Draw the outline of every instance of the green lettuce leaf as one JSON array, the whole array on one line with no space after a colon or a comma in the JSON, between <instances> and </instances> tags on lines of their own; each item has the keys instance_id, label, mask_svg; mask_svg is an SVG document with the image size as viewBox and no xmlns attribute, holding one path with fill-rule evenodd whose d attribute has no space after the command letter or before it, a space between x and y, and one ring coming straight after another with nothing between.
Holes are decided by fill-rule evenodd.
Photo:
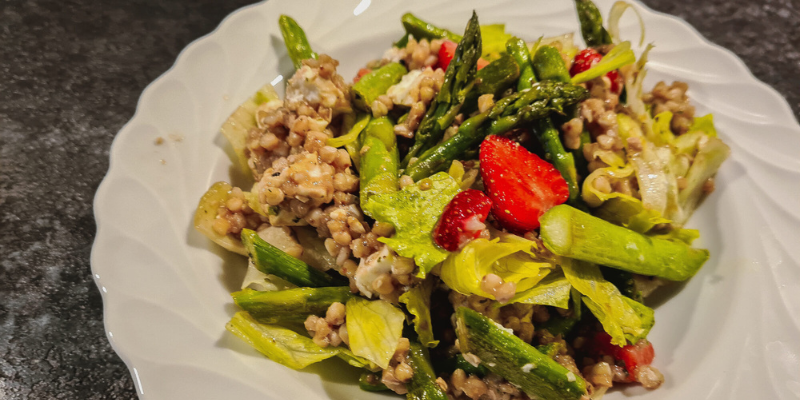
<instances>
[{"instance_id":1,"label":"green lettuce leaf","mask_svg":"<svg viewBox=\"0 0 800 400\"><path fill-rule=\"evenodd\" d=\"M686 181L686 186L679 192L680 215L676 218L676 223L681 227L699 205L704 196L703 186L708 179L715 175L723 162L727 159L730 154L730 148L718 138L713 137L709 137L708 141L699 149L695 158L685 177Z\"/></svg>"},{"instance_id":2,"label":"green lettuce leaf","mask_svg":"<svg viewBox=\"0 0 800 400\"><path fill-rule=\"evenodd\" d=\"M513 36L505 32L505 24L491 24L489 25L481 25L480 27L482 43L482 57L489 62L499 58L500 53L504 53L506 49L505 44Z\"/></svg>"},{"instance_id":3,"label":"green lettuce leaf","mask_svg":"<svg viewBox=\"0 0 800 400\"><path fill-rule=\"evenodd\" d=\"M346 303L346 325L349 337L349 345L354 355L364 358L385 369L396 350L401 337L405 316L403 312L385 300L376 300L372 301L361 298L353 298Z\"/></svg>"},{"instance_id":4,"label":"green lettuce leaf","mask_svg":"<svg viewBox=\"0 0 800 400\"><path fill-rule=\"evenodd\" d=\"M592 264L564 258L561 265L567 280L583 295L584 303L601 323L605 331L611 336L613 345L624 346L627 342L636 343L641 339L645 339L654 323L653 310L624 296L613 284L604 279L599 268Z\"/></svg>"},{"instance_id":5,"label":"green lettuce leaf","mask_svg":"<svg viewBox=\"0 0 800 400\"><path fill-rule=\"evenodd\" d=\"M434 280L427 279L419 285L413 287L399 298L400 302L404 303L409 312L414 316L413 322L415 330L418 334L420 343L427 347L436 347L440 341L434 339L430 311L431 294L434 286Z\"/></svg>"},{"instance_id":6,"label":"green lettuce leaf","mask_svg":"<svg viewBox=\"0 0 800 400\"><path fill-rule=\"evenodd\" d=\"M668 111L665 111L658 114L654 117L652 131L653 135L648 139L658 146L661 146L666 144L670 144L675 140L675 136L670 127L673 116L672 112Z\"/></svg>"},{"instance_id":7,"label":"green lettuce leaf","mask_svg":"<svg viewBox=\"0 0 800 400\"><path fill-rule=\"evenodd\" d=\"M218 214L219 206L225 204L229 197L233 186L225 182L216 182L207 191L200 200L195 213L193 222L196 229L208 238L227 250L243 255L248 255L240 239L229 234L221 235L213 229L214 222Z\"/></svg>"},{"instance_id":8,"label":"green lettuce leaf","mask_svg":"<svg viewBox=\"0 0 800 400\"><path fill-rule=\"evenodd\" d=\"M695 117L692 124L687 133L698 132L702 132L711 137L717 137L717 132L713 120L713 114L708 114L701 117Z\"/></svg>"},{"instance_id":9,"label":"green lettuce leaf","mask_svg":"<svg viewBox=\"0 0 800 400\"><path fill-rule=\"evenodd\" d=\"M613 184L615 180L628 179L633 176L635 170L630 164L622 168L613 167L599 168L591 173L585 180L583 184L582 197L590 207L596 207L595 215L603 219L641 233L648 232L654 225L671 222L665 218L656 210L646 208L640 199L618 192L605 193L597 189L595 183L601 176Z\"/></svg>"},{"instance_id":10,"label":"green lettuce leaf","mask_svg":"<svg viewBox=\"0 0 800 400\"><path fill-rule=\"evenodd\" d=\"M483 238L473 240L458 252L450 255L441 266L440 277L451 289L466 295L473 294L488 298L495 299L493 295L481 289L481 283L485 275L492 273L498 275L506 282L510 281L517 283L517 292L523 292L532 288L547 275L541 269L553 269L553 264L538 261L532 257L531 249L537 245L533 242L514 235L504 235L491 241Z\"/></svg>"},{"instance_id":11,"label":"green lettuce leaf","mask_svg":"<svg viewBox=\"0 0 800 400\"><path fill-rule=\"evenodd\" d=\"M226 326L226 329L243 340L270 359L281 364L293 369L301 369L318 362L338 355L343 348L335 347L322 348L314 343L310 338L301 335L287 328L278 326L258 323L252 316L245 312L238 312Z\"/></svg>"},{"instance_id":12,"label":"green lettuce leaf","mask_svg":"<svg viewBox=\"0 0 800 400\"><path fill-rule=\"evenodd\" d=\"M508 303L520 303L545 305L568 309L569 305L571 285L567 280L563 273L559 272L550 273L549 269L540 269L546 276L542 279L534 286L524 291L518 293Z\"/></svg>"},{"instance_id":13,"label":"green lettuce leaf","mask_svg":"<svg viewBox=\"0 0 800 400\"><path fill-rule=\"evenodd\" d=\"M630 42L626 41L617 45L610 51L595 65L589 69L572 77L572 83L575 84L583 83L599 77L603 76L609 72L620 68L627 65L632 64L636 61L635 55L631 48Z\"/></svg>"},{"instance_id":14,"label":"green lettuce leaf","mask_svg":"<svg viewBox=\"0 0 800 400\"><path fill-rule=\"evenodd\" d=\"M439 263L446 259L449 253L436 245L433 241L432 231L442 213L444 208L460 190L458 182L446 173L440 172L418 182L412 185L407 186L400 191L371 196L364 209L378 221L390 223L395 227L395 235L390 238L378 238L381 242L385 243L398 254L405 257L414 259L419 268L418 277L423 278ZM426 190L419 189L422 184L431 186Z\"/></svg>"}]
</instances>

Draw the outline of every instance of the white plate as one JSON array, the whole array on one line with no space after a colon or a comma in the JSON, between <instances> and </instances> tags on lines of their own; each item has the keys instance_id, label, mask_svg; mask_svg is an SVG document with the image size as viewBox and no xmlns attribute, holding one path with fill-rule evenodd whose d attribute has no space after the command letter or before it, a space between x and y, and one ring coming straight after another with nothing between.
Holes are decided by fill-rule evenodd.
<instances>
[{"instance_id":1,"label":"white plate","mask_svg":"<svg viewBox=\"0 0 800 400\"><path fill-rule=\"evenodd\" d=\"M379 1L311 2L271 1L239 10L224 20L217 30L187 46L171 69L144 90L133 119L118 133L111 150L111 166L96 195L94 207L98 228L91 259L93 272L104 299L106 329L110 343L130 368L141 399L378 398L355 387L356 373L331 360L299 373L269 361L223 329L235 310L228 293L237 289L246 263L211 244L192 228L191 219L200 195L216 180L230 180L234 169L226 143L217 131L227 116L259 87L292 71L276 22L280 13L291 15L305 28L315 51L330 54L341 62L340 72L347 79L403 34L400 17L407 10L454 30L462 30L473 8L477 9L482 23L505 22L509 31L527 39L579 30L572 1L506 1L501 4L473 1L445 3L441 0ZM702 231L699 245L710 249L712 257L703 270L679 291L662 296L650 338L658 353L654 364L664 373L667 382L656 392L633 387L606 397L611 400L639 393L643 399L800 399L800 130L788 105L775 91L754 78L739 59L727 51L709 43L685 22L638 6L647 26L647 39L658 45L651 55L648 88L660 79L687 81L699 115L713 111L721 136L734 150L718 175L717 188L690 223ZM623 19L623 37L638 39L637 26L630 15ZM599 5L606 16L613 1L600 1ZM167 139L160 147L153 143L158 136Z\"/></svg>"}]
</instances>

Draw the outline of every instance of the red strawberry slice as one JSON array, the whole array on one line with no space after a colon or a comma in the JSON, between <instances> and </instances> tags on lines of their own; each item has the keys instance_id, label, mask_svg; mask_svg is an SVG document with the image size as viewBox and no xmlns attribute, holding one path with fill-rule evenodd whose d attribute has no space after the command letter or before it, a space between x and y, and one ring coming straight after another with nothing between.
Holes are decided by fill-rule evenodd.
<instances>
[{"instance_id":1,"label":"red strawberry slice","mask_svg":"<svg viewBox=\"0 0 800 400\"><path fill-rule=\"evenodd\" d=\"M492 213L502 226L511 231L521 233L528 232L539 227L539 217L546 211L556 205L564 203L569 197L568 187L564 179L556 168L510 139L492 135L488 137L482 142L480 150L480 164L482 179L488 195L493 204Z\"/></svg>"},{"instance_id":2,"label":"red strawberry slice","mask_svg":"<svg viewBox=\"0 0 800 400\"><path fill-rule=\"evenodd\" d=\"M579 52L574 58L572 67L570 69L570 76L574 76L589 69L598 63L599 63L603 56L593 48L588 48ZM611 82L610 90L618 95L621 91L621 78L617 70L614 70L607 73L606 76Z\"/></svg>"},{"instance_id":3,"label":"red strawberry slice","mask_svg":"<svg viewBox=\"0 0 800 400\"><path fill-rule=\"evenodd\" d=\"M452 41L446 40L442 42L438 55L438 67L446 71L450 63L454 57L456 48L458 44Z\"/></svg>"},{"instance_id":4,"label":"red strawberry slice","mask_svg":"<svg viewBox=\"0 0 800 400\"><path fill-rule=\"evenodd\" d=\"M472 240L479 237L485 227L483 223L487 217L492 206L491 200L480 190L469 189L456 195L445 208L442 215L433 232L434 241L441 247L452 252L458 250Z\"/></svg>"}]
</instances>

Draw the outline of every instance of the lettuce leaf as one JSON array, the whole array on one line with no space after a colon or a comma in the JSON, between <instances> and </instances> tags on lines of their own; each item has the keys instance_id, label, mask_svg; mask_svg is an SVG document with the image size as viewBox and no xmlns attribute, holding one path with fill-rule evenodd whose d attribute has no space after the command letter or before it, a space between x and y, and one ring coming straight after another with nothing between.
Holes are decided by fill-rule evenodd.
<instances>
[{"instance_id":1,"label":"lettuce leaf","mask_svg":"<svg viewBox=\"0 0 800 400\"><path fill-rule=\"evenodd\" d=\"M603 219L641 233L648 232L654 225L671 222L663 216L658 211L646 208L641 200L628 195L617 192L605 193L597 189L595 183L598 178L604 177L612 183L617 180L630 178L634 173L633 167L629 165L622 168L609 167L596 169L585 179L582 192L582 198L591 207L597 207L594 214Z\"/></svg>"},{"instance_id":2,"label":"lettuce leaf","mask_svg":"<svg viewBox=\"0 0 800 400\"><path fill-rule=\"evenodd\" d=\"M637 302L626 297L611 283L604 279L599 268L595 265L575 260L563 258L561 262L561 266L567 279L573 287L581 293L585 304L601 323L604 329L612 338L612 343L619 346L625 346L628 341L635 343L647 336L654 323L653 310Z\"/></svg>"},{"instance_id":3,"label":"lettuce leaf","mask_svg":"<svg viewBox=\"0 0 800 400\"><path fill-rule=\"evenodd\" d=\"M533 242L514 235L504 235L491 241L483 238L473 240L457 253L452 253L441 266L440 277L450 288L460 293L467 295L473 294L488 298L495 299L493 295L481 289L481 283L484 277L490 273L498 275L505 281L516 282L518 292L523 292L534 287L541 280L546 276L540 269L553 269L552 264L535 260L530 249L537 245Z\"/></svg>"},{"instance_id":4,"label":"lettuce leaf","mask_svg":"<svg viewBox=\"0 0 800 400\"><path fill-rule=\"evenodd\" d=\"M505 32L505 24L491 24L489 25L481 25L480 27L482 43L482 57L489 62L499 58L500 53L506 52L506 42L513 36Z\"/></svg>"},{"instance_id":5,"label":"lettuce leaf","mask_svg":"<svg viewBox=\"0 0 800 400\"><path fill-rule=\"evenodd\" d=\"M418 182L412 185L407 186L400 191L371 196L364 209L378 221L390 223L395 227L395 235L390 238L378 238L381 242L385 243L399 255L409 258L414 258L416 263L419 267L418 277L423 278L432 270L434 266L447 258L449 252L439 247L433 242L432 231L442 213L444 208L460 190L458 182L446 173L440 172ZM426 190L419 189L422 183L431 186Z\"/></svg>"},{"instance_id":6,"label":"lettuce leaf","mask_svg":"<svg viewBox=\"0 0 800 400\"><path fill-rule=\"evenodd\" d=\"M237 312L230 322L226 325L226 329L243 340L270 359L281 364L293 369L301 369L318 362L338 355L343 348L337 347L331 347L323 348L315 344L310 338L301 335L287 328L278 326L258 323L252 316L245 312Z\"/></svg>"},{"instance_id":7,"label":"lettuce leaf","mask_svg":"<svg viewBox=\"0 0 800 400\"><path fill-rule=\"evenodd\" d=\"M229 234L223 235L218 234L213 228L214 222L218 214L219 207L228 200L232 186L225 182L216 182L211 186L201 198L195 212L193 223L196 229L205 236L227 250L243 255L248 255L239 238Z\"/></svg>"},{"instance_id":8,"label":"lettuce leaf","mask_svg":"<svg viewBox=\"0 0 800 400\"><path fill-rule=\"evenodd\" d=\"M701 117L695 117L692 125L686 133L703 132L707 135L711 137L717 137L717 132L713 120L713 114L708 114Z\"/></svg>"},{"instance_id":9,"label":"lettuce leaf","mask_svg":"<svg viewBox=\"0 0 800 400\"><path fill-rule=\"evenodd\" d=\"M401 337L405 316L403 312L385 300L376 300L372 301L361 298L353 298L346 303L346 325L350 341L349 345L354 355L365 358L383 368L387 368L390 360L394 354Z\"/></svg>"},{"instance_id":10,"label":"lettuce leaf","mask_svg":"<svg viewBox=\"0 0 800 400\"><path fill-rule=\"evenodd\" d=\"M673 114L669 111L665 111L658 114L654 117L653 124L652 135L648 139L656 145L661 146L666 144L670 144L675 140L675 136L670 127Z\"/></svg>"},{"instance_id":11,"label":"lettuce leaf","mask_svg":"<svg viewBox=\"0 0 800 400\"><path fill-rule=\"evenodd\" d=\"M253 172L249 168L246 152L248 133L249 130L257 126L256 117L256 112L260 105L272 101L280 102L279 96L271 84L265 84L252 96L238 107L229 117L221 127L221 132L227 139L230 143L237 157L241 171L246 177L252 177Z\"/></svg>"},{"instance_id":12,"label":"lettuce leaf","mask_svg":"<svg viewBox=\"0 0 800 400\"><path fill-rule=\"evenodd\" d=\"M427 347L436 347L440 341L434 339L430 311L431 296L435 282L431 279L427 279L419 285L413 287L408 291L399 297L399 301L405 304L408 310L414 317L413 323L414 328L418 335L420 343Z\"/></svg>"},{"instance_id":13,"label":"lettuce leaf","mask_svg":"<svg viewBox=\"0 0 800 400\"><path fill-rule=\"evenodd\" d=\"M536 285L524 291L517 293L508 303L520 303L545 305L568 309L569 305L571 285L567 280L562 272L551 272L547 269L540 270L545 276Z\"/></svg>"},{"instance_id":14,"label":"lettuce leaf","mask_svg":"<svg viewBox=\"0 0 800 400\"><path fill-rule=\"evenodd\" d=\"M634 63L636 59L634 52L632 51L630 42L626 41L618 44L610 51L595 65L589 69L572 77L572 83L575 84L583 83L599 77L603 76L609 72Z\"/></svg>"},{"instance_id":15,"label":"lettuce leaf","mask_svg":"<svg viewBox=\"0 0 800 400\"><path fill-rule=\"evenodd\" d=\"M730 154L730 148L718 138L713 137L709 137L707 142L700 148L686 176L686 186L679 193L680 214L675 220L680 227L691 215L700 203L704 195L703 186L708 179L715 175L717 171Z\"/></svg>"}]
</instances>

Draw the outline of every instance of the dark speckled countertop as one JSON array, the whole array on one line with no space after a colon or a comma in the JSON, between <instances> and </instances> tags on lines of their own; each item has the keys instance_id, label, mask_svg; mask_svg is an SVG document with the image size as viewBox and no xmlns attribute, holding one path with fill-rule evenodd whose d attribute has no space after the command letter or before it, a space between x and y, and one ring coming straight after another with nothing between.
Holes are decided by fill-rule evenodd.
<instances>
[{"instance_id":1,"label":"dark speckled countertop","mask_svg":"<svg viewBox=\"0 0 800 400\"><path fill-rule=\"evenodd\" d=\"M108 149L115 134L132 115L142 89L171 66L180 50L193 40L213 30L226 15L250 1L246 0L161 1L157 0L102 1L72 0L3 0L0 5L0 227L0 399L131 399L136 397L128 370L111 348L104 335L101 297L90 276L89 257L95 230L92 208L93 195L108 167ZM652 8L684 18L710 40L736 52L758 78L777 89L788 101L797 116L800 110L800 0L708 0L704 1L644 0Z\"/></svg>"}]
</instances>

